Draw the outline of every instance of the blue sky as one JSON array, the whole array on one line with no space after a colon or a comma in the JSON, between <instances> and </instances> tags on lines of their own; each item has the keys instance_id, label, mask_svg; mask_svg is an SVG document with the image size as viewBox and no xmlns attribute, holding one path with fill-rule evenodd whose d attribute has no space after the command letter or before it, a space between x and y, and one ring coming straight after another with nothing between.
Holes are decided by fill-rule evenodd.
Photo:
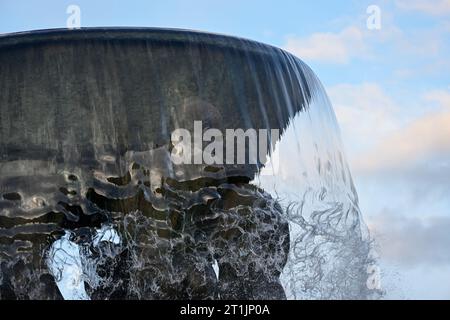
<instances>
[{"instance_id":1,"label":"blue sky","mask_svg":"<svg viewBox=\"0 0 450 320\"><path fill-rule=\"evenodd\" d=\"M344 143L360 199L361 209L372 232L377 239L388 297L399 298L450 298L450 162L450 35L450 0L409 0L331 1L327 0L301 1L236 0L210 1L121 1L43 0L36 2L25 0L0 0L0 33L49 28L66 27L66 9L69 4L77 4L81 9L81 23L82 27L97 26L138 26L188 28L240 36L279 46L297 55L309 64L323 82L334 106L341 127ZM366 8L373 4L381 9L381 30L368 30Z\"/></svg>"}]
</instances>

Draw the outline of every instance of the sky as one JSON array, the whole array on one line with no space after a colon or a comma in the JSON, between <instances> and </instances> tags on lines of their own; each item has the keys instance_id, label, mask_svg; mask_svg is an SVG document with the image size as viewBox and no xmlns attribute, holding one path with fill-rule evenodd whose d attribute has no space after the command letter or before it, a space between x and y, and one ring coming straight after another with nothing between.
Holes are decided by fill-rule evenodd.
<instances>
[{"instance_id":1,"label":"sky","mask_svg":"<svg viewBox=\"0 0 450 320\"><path fill-rule=\"evenodd\" d=\"M81 26L126 26L186 28L244 37L281 47L296 55L311 66L323 83L334 107L341 128L343 141L359 196L361 210L376 242L382 268L382 279L387 298L416 299L450 299L450 33L450 0L352 0L340 1L318 0L313 1L223 0L106 1L58 0L0 0L0 33L51 28L65 27L68 16L65 9L73 3L81 8ZM367 12L368 6L377 6L380 28L368 28L367 20L372 18L373 11Z\"/></svg>"}]
</instances>

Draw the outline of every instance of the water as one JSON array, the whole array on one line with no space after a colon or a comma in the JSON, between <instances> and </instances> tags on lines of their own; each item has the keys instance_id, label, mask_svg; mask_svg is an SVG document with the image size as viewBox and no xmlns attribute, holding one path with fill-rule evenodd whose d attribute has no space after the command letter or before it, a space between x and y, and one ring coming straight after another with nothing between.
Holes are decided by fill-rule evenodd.
<instances>
[{"instance_id":1,"label":"water","mask_svg":"<svg viewBox=\"0 0 450 320\"><path fill-rule=\"evenodd\" d=\"M281 276L282 283L288 298L293 299L370 299L380 297L382 292L380 287L368 285L372 266L377 267L371 240L358 206L358 198L341 144L336 120L330 103L323 89L318 83L308 109L297 115L292 123L276 146L279 156L279 171L273 175L263 175L254 182L276 196L283 208L290 226L290 252L288 261ZM312 76L311 81L319 81Z\"/></svg>"},{"instance_id":2,"label":"water","mask_svg":"<svg viewBox=\"0 0 450 320\"><path fill-rule=\"evenodd\" d=\"M358 207L358 199L341 145L338 126L324 89L312 71L299 59L279 49L247 40L194 32L159 29L89 29L78 31L53 31L0 37L0 196L0 298L28 299L322 299L376 298L381 290L370 285L371 268L374 264L370 238ZM174 164L171 158L173 147L170 134L179 127L193 133L194 121L202 121L203 129L279 129L282 137L260 146L263 155L256 164ZM249 159L250 152L247 146L244 151Z\"/></svg>"}]
</instances>

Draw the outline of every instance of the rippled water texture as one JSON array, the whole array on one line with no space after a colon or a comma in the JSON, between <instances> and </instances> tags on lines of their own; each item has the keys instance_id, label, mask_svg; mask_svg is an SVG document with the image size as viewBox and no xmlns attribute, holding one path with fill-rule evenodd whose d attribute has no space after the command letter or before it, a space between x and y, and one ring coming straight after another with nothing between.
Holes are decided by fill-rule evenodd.
<instances>
[{"instance_id":1,"label":"rippled water texture","mask_svg":"<svg viewBox=\"0 0 450 320\"><path fill-rule=\"evenodd\" d=\"M343 152L334 113L322 86L312 71L299 59L279 49L247 40L185 31L149 29L121 30L92 29L77 31L54 31L0 37L0 298L5 299L266 299L374 298L379 292L368 288L368 268L373 262L370 240L358 207L358 199ZM195 120L202 121L204 128L231 129L280 129L281 139L269 143L265 157L256 165L175 165L171 160L171 132L178 128L192 129Z\"/></svg>"}]
</instances>

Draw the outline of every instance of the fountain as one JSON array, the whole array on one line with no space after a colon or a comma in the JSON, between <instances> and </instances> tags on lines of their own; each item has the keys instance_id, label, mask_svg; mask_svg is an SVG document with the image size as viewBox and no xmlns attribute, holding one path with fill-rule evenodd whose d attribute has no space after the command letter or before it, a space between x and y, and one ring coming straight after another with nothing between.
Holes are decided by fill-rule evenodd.
<instances>
[{"instance_id":1,"label":"fountain","mask_svg":"<svg viewBox=\"0 0 450 320\"><path fill-rule=\"evenodd\" d=\"M348 297L367 297L365 268L369 260L367 240L357 204L357 198L335 132L335 121L320 83L310 69L297 58L281 49L244 39L192 31L150 28L89 28L78 30L47 30L4 35L0 39L0 299L274 299L297 298L301 291L319 298L332 291L315 285L308 291L306 282L296 283L311 278L311 269L326 275L351 266L356 274L348 287ZM282 139L269 139L267 144L257 144L261 155L256 162L208 164L201 162L175 164L171 159L174 149L173 132L180 128L194 133L196 121L201 121L203 129L279 130ZM301 188L270 189L281 181L277 175L261 176L276 149L283 150L283 136L301 144L293 153L309 149L303 140L307 139L316 146L309 152L315 168L304 168ZM319 218L317 209L311 209L307 218L297 205L308 196L307 190L319 190L308 203L322 203L333 193L333 205L323 210ZM295 137L295 126L299 116L315 122L305 137ZM354 262L340 262L331 269L319 260L338 252ZM280 153L281 168L288 169L290 154ZM299 197L276 197L277 190L285 189ZM317 161L321 167L314 183L311 178L317 170ZM322 143L315 138L321 135L331 138ZM244 149L247 160L250 156L248 144ZM346 297L338 287L336 297ZM334 230L326 229L332 221ZM323 156L334 160L325 163ZM323 175L334 175L331 181Z\"/></svg>"}]
</instances>

